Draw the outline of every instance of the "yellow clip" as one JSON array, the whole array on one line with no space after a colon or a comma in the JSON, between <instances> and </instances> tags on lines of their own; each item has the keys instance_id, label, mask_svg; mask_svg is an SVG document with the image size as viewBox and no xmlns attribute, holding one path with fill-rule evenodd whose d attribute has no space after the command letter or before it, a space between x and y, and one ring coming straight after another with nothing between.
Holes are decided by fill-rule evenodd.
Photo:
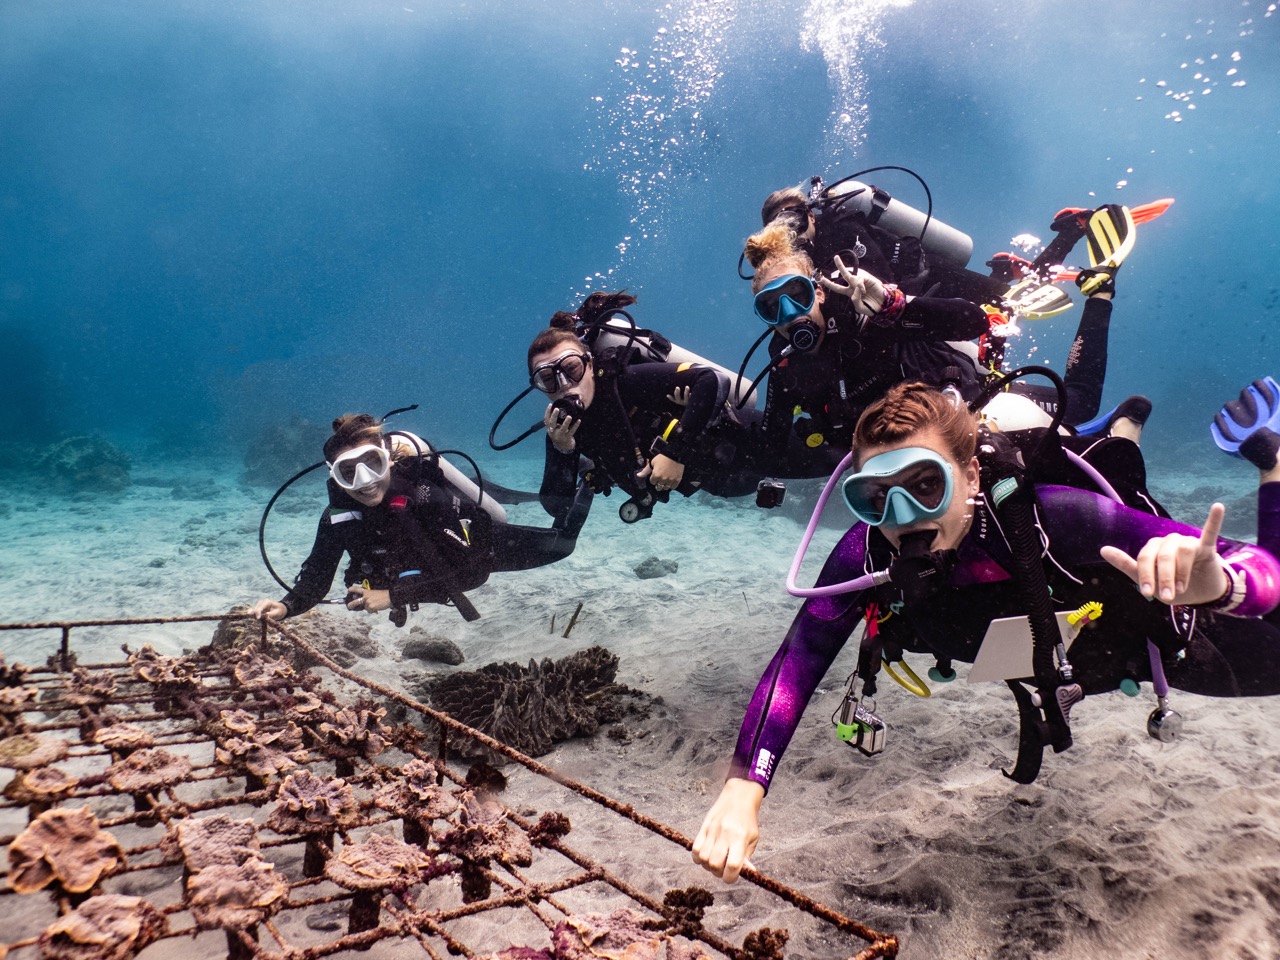
<instances>
[{"instance_id":1,"label":"yellow clip","mask_svg":"<svg viewBox=\"0 0 1280 960\"><path fill-rule=\"evenodd\" d=\"M1067 614L1068 623L1074 627L1097 619L1102 615L1103 605L1096 601L1089 601L1082 605L1078 609Z\"/></svg>"},{"instance_id":2,"label":"yellow clip","mask_svg":"<svg viewBox=\"0 0 1280 960\"><path fill-rule=\"evenodd\" d=\"M899 662L902 669L909 679L902 677L896 672L892 663L888 661L883 661L883 666L890 677L905 689L919 697L926 698L932 696L929 688L904 660Z\"/></svg>"},{"instance_id":3,"label":"yellow clip","mask_svg":"<svg viewBox=\"0 0 1280 960\"><path fill-rule=\"evenodd\" d=\"M669 439L670 435L679 424L679 419L672 419L662 434L662 438L664 441Z\"/></svg>"}]
</instances>

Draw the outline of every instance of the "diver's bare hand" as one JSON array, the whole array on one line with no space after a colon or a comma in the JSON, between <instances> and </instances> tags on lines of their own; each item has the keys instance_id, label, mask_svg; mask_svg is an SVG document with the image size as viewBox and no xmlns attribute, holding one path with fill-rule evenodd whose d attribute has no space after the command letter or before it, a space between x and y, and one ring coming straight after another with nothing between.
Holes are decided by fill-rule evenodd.
<instances>
[{"instance_id":1,"label":"diver's bare hand","mask_svg":"<svg viewBox=\"0 0 1280 960\"><path fill-rule=\"evenodd\" d=\"M838 255L832 260L843 283L824 275L820 275L820 283L825 289L849 298L856 312L866 316L875 316L883 306L886 295L884 284L876 277L864 270L850 271Z\"/></svg>"},{"instance_id":2,"label":"diver's bare hand","mask_svg":"<svg viewBox=\"0 0 1280 960\"><path fill-rule=\"evenodd\" d=\"M691 389L687 386L673 388L671 393L667 395L667 399L674 404L682 407L688 405Z\"/></svg>"},{"instance_id":3,"label":"diver's bare hand","mask_svg":"<svg viewBox=\"0 0 1280 960\"><path fill-rule=\"evenodd\" d=\"M249 609L249 614L254 617L260 619L280 620L286 617L288 613L288 609L282 602L268 599L262 599Z\"/></svg>"},{"instance_id":4,"label":"diver's bare hand","mask_svg":"<svg viewBox=\"0 0 1280 960\"><path fill-rule=\"evenodd\" d=\"M575 436L581 425L581 420L573 417L562 411L555 408L554 404L549 404L544 415L544 422L549 437L554 447L562 453L572 453L576 448Z\"/></svg>"},{"instance_id":5,"label":"diver's bare hand","mask_svg":"<svg viewBox=\"0 0 1280 960\"><path fill-rule=\"evenodd\" d=\"M1101 557L1136 583L1144 597L1157 599L1169 605L1193 605L1213 602L1224 596L1231 583L1223 561L1217 552L1217 540L1226 510L1221 503L1213 503L1200 537L1175 533L1153 538L1146 543L1135 558L1112 546L1101 547Z\"/></svg>"},{"instance_id":6,"label":"diver's bare hand","mask_svg":"<svg viewBox=\"0 0 1280 960\"><path fill-rule=\"evenodd\" d=\"M759 837L759 809L764 796L764 788L753 781L732 777L726 783L714 805L706 816L692 847L694 861L729 884L735 882L744 866L751 866L749 859L756 847Z\"/></svg>"},{"instance_id":7,"label":"diver's bare hand","mask_svg":"<svg viewBox=\"0 0 1280 960\"><path fill-rule=\"evenodd\" d=\"M676 489L682 480L685 466L673 459L662 454L656 454L649 463L635 474L638 480L647 480L654 489L661 492Z\"/></svg>"},{"instance_id":8,"label":"diver's bare hand","mask_svg":"<svg viewBox=\"0 0 1280 960\"><path fill-rule=\"evenodd\" d=\"M390 608L391 604L389 591L372 589L357 585L348 588L346 607L350 610L362 610L369 613L376 613Z\"/></svg>"}]
</instances>

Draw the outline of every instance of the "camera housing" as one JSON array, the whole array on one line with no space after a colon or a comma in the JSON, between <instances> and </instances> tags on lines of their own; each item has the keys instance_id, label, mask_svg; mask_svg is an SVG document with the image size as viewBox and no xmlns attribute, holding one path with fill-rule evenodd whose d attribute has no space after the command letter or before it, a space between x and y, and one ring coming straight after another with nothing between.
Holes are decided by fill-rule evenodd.
<instances>
[{"instance_id":1,"label":"camera housing","mask_svg":"<svg viewBox=\"0 0 1280 960\"><path fill-rule=\"evenodd\" d=\"M786 492L786 484L780 481L766 478L758 483L756 493L756 505L761 508L770 509L778 507L783 503Z\"/></svg>"}]
</instances>

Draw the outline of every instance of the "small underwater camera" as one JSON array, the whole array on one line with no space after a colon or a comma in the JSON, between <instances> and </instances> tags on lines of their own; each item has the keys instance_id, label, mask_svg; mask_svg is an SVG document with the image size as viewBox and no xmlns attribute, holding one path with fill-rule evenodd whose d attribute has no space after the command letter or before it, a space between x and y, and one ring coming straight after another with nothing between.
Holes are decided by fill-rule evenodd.
<instances>
[{"instance_id":1,"label":"small underwater camera","mask_svg":"<svg viewBox=\"0 0 1280 960\"><path fill-rule=\"evenodd\" d=\"M783 503L786 492L786 484L780 481L765 478L758 483L756 491L756 506L765 509L770 509L778 507Z\"/></svg>"},{"instance_id":2,"label":"small underwater camera","mask_svg":"<svg viewBox=\"0 0 1280 960\"><path fill-rule=\"evenodd\" d=\"M837 737L855 747L868 756L874 756L884 749L887 733L887 725L873 710L868 708L851 696L846 696L839 712L839 719L836 723Z\"/></svg>"}]
</instances>

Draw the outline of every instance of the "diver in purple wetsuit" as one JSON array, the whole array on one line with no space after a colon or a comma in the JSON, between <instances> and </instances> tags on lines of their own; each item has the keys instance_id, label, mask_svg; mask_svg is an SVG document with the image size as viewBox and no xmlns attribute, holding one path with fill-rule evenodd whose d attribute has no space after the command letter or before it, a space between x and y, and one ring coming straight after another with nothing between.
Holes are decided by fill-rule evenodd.
<instances>
[{"instance_id":1,"label":"diver in purple wetsuit","mask_svg":"<svg viewBox=\"0 0 1280 960\"><path fill-rule=\"evenodd\" d=\"M853 434L856 474L844 482L844 498L860 521L839 542L755 691L741 728L730 776L695 841L693 859L728 882L735 880L758 841L758 811L774 771L817 685L860 622L879 623L862 641L858 670L872 681L881 662L900 660L904 650L933 653L941 667L953 660L974 663L992 621L1032 613L1018 581L1015 537L999 508L1000 487L986 484L977 451L982 435L970 411L944 394L917 383L899 385L865 411ZM1067 716L1078 697L1145 680L1211 696L1256 696L1280 693L1280 466L1280 385L1269 378L1253 383L1214 420L1217 444L1261 469L1257 546L1218 538L1225 508L1214 503L1203 530L1129 508L1084 490L1055 486L1036 488L1034 553L1040 557L1055 614L1098 602L1103 612L1073 638L1062 685L1054 690ZM901 563L905 573L888 580L866 576ZM1014 687L1027 673L997 673ZM930 575L910 580L911 563Z\"/></svg>"}]
</instances>

